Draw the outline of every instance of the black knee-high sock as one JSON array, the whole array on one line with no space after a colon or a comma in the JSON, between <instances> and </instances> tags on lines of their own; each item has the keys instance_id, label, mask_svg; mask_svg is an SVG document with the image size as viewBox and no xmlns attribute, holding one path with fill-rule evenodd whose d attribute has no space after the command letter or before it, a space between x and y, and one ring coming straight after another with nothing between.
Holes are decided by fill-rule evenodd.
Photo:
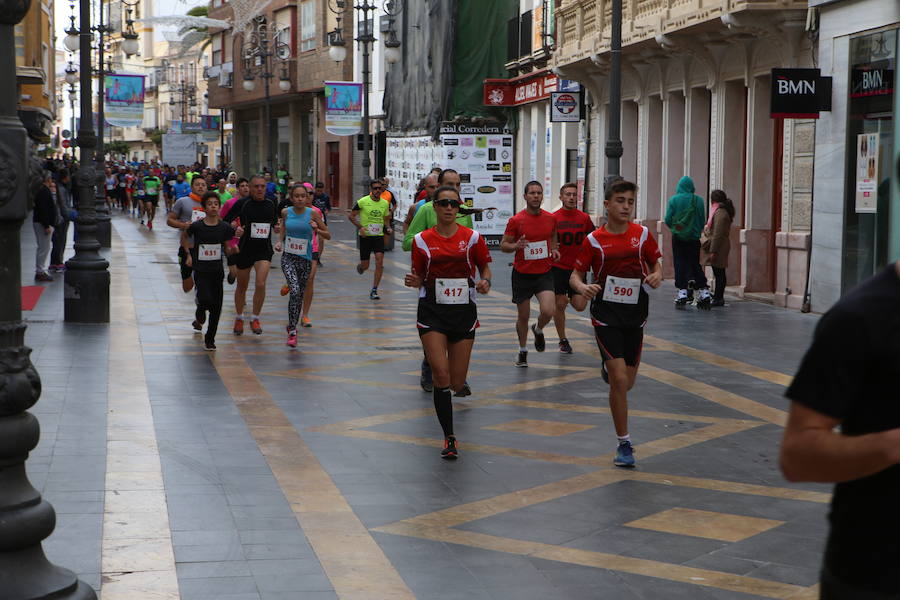
<instances>
[{"instance_id":1,"label":"black knee-high sock","mask_svg":"<svg viewBox=\"0 0 900 600\"><path fill-rule=\"evenodd\" d=\"M453 417L452 410L451 389L434 387L433 392L434 405L438 419L442 428L445 437L449 437L454 435L453 430Z\"/></svg>"}]
</instances>

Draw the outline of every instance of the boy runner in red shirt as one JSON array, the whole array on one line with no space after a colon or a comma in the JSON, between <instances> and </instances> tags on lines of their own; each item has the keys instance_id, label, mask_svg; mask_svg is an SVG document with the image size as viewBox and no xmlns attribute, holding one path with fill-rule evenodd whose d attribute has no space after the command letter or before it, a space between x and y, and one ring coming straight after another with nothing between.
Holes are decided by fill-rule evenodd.
<instances>
[{"instance_id":1,"label":"boy runner in red shirt","mask_svg":"<svg viewBox=\"0 0 900 600\"><path fill-rule=\"evenodd\" d=\"M566 308L570 300L576 310L583 310L587 302L586 298L576 293L568 283L573 269L575 260L587 235L594 231L595 226L590 216L577 208L577 184L568 182L560 188L560 200L563 206L553 213L556 220L557 235L560 258L552 264L556 305L555 309L554 322L559 338L559 352L566 354L572 354L572 348L566 336Z\"/></svg>"},{"instance_id":2,"label":"boy runner in red shirt","mask_svg":"<svg viewBox=\"0 0 900 600\"><path fill-rule=\"evenodd\" d=\"M555 308L553 276L550 271L552 262L560 259L557 247L556 220L552 214L541 209L543 198L543 187L538 181L530 181L525 185L524 196L526 208L509 219L501 244L501 251L515 254L512 275L512 302L517 305L518 313L516 324L519 346L516 367L527 367L527 344L531 297L536 296L539 302L540 311L537 322L531 327L536 351L543 352L545 348L543 329L553 316Z\"/></svg>"},{"instance_id":3,"label":"boy runner in red shirt","mask_svg":"<svg viewBox=\"0 0 900 600\"><path fill-rule=\"evenodd\" d=\"M658 288L662 281L661 254L655 240L647 227L630 222L634 213L636 185L619 179L606 189L604 205L607 211L608 222L587 237L575 262L570 284L576 292L591 299L590 310L596 338L603 362L601 367L603 379L610 384L609 403L618 441L614 465L621 467L634 467L635 463L627 420L628 411L627 394L634 384L640 360L644 325L647 319L649 302L648 288ZM595 284L585 284L585 273L593 270Z\"/></svg>"}]
</instances>

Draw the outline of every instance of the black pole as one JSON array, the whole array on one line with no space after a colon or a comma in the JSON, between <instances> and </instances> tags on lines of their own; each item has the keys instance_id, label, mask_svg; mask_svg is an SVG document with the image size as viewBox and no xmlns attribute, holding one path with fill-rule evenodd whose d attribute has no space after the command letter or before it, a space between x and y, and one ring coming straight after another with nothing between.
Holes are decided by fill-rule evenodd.
<instances>
[{"instance_id":1,"label":"black pole","mask_svg":"<svg viewBox=\"0 0 900 600\"><path fill-rule=\"evenodd\" d=\"M38 444L40 433L39 421L27 410L35 405L41 394L40 378L30 359L31 349L23 344L26 327L21 318L21 264L20 231L28 212L29 164L35 159L29 146L26 131L17 114L18 89L13 49L15 42L14 26L24 18L30 6L30 0L1 0L0 5L0 47L9 49L0 54L0 80L8 82L0 96L0 244L3 250L0 260L0 595L4 598L56 598L68 600L96 600L95 592L68 570L51 564L43 553L42 543L55 529L55 513L52 507L31 484L27 477L25 463L28 455Z\"/></svg>"},{"instance_id":2,"label":"black pole","mask_svg":"<svg viewBox=\"0 0 900 600\"><path fill-rule=\"evenodd\" d=\"M111 223L108 206L106 200L104 175L105 165L105 150L104 146L105 128L105 72L104 56L105 36L109 29L104 23L104 0L99 1L99 16L96 30L98 34L98 87L97 98L98 102L97 145L95 158L100 177L97 182L95 196L97 231L96 236L102 248L111 248ZM88 68L91 62L87 62Z\"/></svg>"},{"instance_id":3,"label":"black pole","mask_svg":"<svg viewBox=\"0 0 900 600\"><path fill-rule=\"evenodd\" d=\"M605 183L609 184L620 177L620 160L623 153L623 148L621 139L621 38L622 16L622 0L612 0L611 15L611 40L610 53L611 57L609 79L609 99L608 134L605 149L605 154L607 158L607 173Z\"/></svg>"},{"instance_id":4,"label":"black pole","mask_svg":"<svg viewBox=\"0 0 900 600\"><path fill-rule=\"evenodd\" d=\"M364 193L368 192L371 179L371 170L369 124L370 109L369 102L370 79L371 75L370 66L370 50L374 37L369 28L369 12L375 10L375 5L371 5L366 0L356 8L363 10L363 20L364 24L363 35L358 38L363 47L363 114L362 121L363 143L363 154L362 165L364 172L363 185L365 189Z\"/></svg>"},{"instance_id":5,"label":"black pole","mask_svg":"<svg viewBox=\"0 0 900 600\"><path fill-rule=\"evenodd\" d=\"M262 46L262 60L265 95L264 113L265 127L267 146L267 159L266 163L269 171L274 179L275 175L275 171L273 167L274 143L274 137L272 133L270 110L271 97L270 94L270 80L272 76L271 69L273 68L270 62L271 56L268 37L269 32L268 27L262 31L260 38Z\"/></svg>"},{"instance_id":6,"label":"black pole","mask_svg":"<svg viewBox=\"0 0 900 600\"><path fill-rule=\"evenodd\" d=\"M97 238L97 224L95 208L95 192L98 179L102 182L104 178L103 170L95 170L94 154L97 142L93 127L91 55L90 0L80 0L80 64L80 121L77 140L80 160L77 183L78 215L76 222L77 240L74 244L75 255L66 262L64 305L65 321L85 323L109 323L109 264L99 253L101 245Z\"/></svg>"},{"instance_id":7,"label":"black pole","mask_svg":"<svg viewBox=\"0 0 900 600\"><path fill-rule=\"evenodd\" d=\"M220 150L219 154L220 158L220 162L222 166L222 170L224 171L228 170L225 155L224 132L224 126L225 110L223 107L220 111Z\"/></svg>"}]
</instances>

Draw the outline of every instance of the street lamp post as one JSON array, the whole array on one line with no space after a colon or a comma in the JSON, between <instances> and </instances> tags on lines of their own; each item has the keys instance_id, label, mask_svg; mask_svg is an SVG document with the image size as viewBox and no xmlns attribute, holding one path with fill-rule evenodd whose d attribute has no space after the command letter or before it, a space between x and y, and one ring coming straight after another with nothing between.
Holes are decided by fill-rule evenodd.
<instances>
[{"instance_id":1,"label":"street lamp post","mask_svg":"<svg viewBox=\"0 0 900 600\"><path fill-rule=\"evenodd\" d=\"M40 377L30 360L30 350L24 343L26 326L21 319L21 264L20 231L28 211L29 163L27 134L17 114L18 91L14 52L5 51L0 54L0 80L9 82L4 91L0 92L0 246L4 251L0 257L0 593L5 598L57 598L69 600L97 600L94 591L68 570L54 565L47 560L41 544L55 529L55 514L52 507L28 481L24 461L39 442L40 430L38 421L28 410L39 400L41 389ZM31 0L0 0L0 47L11 49L15 47L14 27L26 16Z\"/></svg>"},{"instance_id":2,"label":"street lamp post","mask_svg":"<svg viewBox=\"0 0 900 600\"><path fill-rule=\"evenodd\" d=\"M328 7L338 18L336 29L329 33L329 56L338 63L346 58L346 51L341 24L342 17L346 10L351 7L357 11L357 24L361 19L363 26L354 39L362 48L363 102L363 112L361 125L363 136L363 155L362 164L364 171L362 183L367 190L371 179L371 139L369 133L369 119L370 115L369 94L371 83L371 73L370 58L373 43L378 40L374 36L374 19L370 19L370 15L378 10L378 0L364 0L351 5L345 0L329 0ZM402 2L395 0L383 0L383 10L389 20L389 26L385 43L385 60L391 64L400 60L399 43L392 23L402 10Z\"/></svg>"},{"instance_id":3,"label":"street lamp post","mask_svg":"<svg viewBox=\"0 0 900 600\"><path fill-rule=\"evenodd\" d=\"M97 143L93 128L91 54L92 30L90 26L91 0L80 0L80 30L78 30L80 59L80 119L77 141L79 149L79 164L77 184L78 214L76 222L77 240L74 244L75 255L66 262L64 305L65 321L84 323L109 323L109 294L110 276L108 270L109 264L99 253L101 245L97 237L97 228L95 192L97 185L103 186L103 172L94 161L94 153ZM67 48L72 48L71 29L65 43Z\"/></svg>"},{"instance_id":4,"label":"street lamp post","mask_svg":"<svg viewBox=\"0 0 900 600\"><path fill-rule=\"evenodd\" d=\"M605 149L605 154L607 158L607 175L605 179L605 187L621 177L620 170L620 160L623 153L623 147L621 139L621 40L622 14L622 0L612 0L611 11L611 29L609 86L610 94L609 100L608 133Z\"/></svg>"},{"instance_id":5,"label":"street lamp post","mask_svg":"<svg viewBox=\"0 0 900 600\"><path fill-rule=\"evenodd\" d=\"M105 169L105 150L104 146L105 134L105 77L107 72L105 62L105 52L106 38L111 30L107 23L104 23L104 6L107 2L100 1L98 24L92 29L98 33L98 48L97 76L98 80L97 101L97 144L95 156L99 177L98 184L95 189L95 202L97 214L97 238L103 248L111 248L111 221L107 204L105 187L102 175Z\"/></svg>"},{"instance_id":6,"label":"street lamp post","mask_svg":"<svg viewBox=\"0 0 900 600\"><path fill-rule=\"evenodd\" d=\"M243 88L250 93L255 89L255 78L262 78L264 83L264 130L267 142L266 147L267 151L266 164L268 171L274 175L275 171L273 161L275 153L275 138L272 134L271 121L271 104L270 81L275 75L276 60L281 71L279 78L279 89L286 92L292 88L288 68L288 62L291 58L291 47L279 39L279 32L270 29L264 17L256 17L248 42L243 44L243 69L244 73Z\"/></svg>"}]
</instances>

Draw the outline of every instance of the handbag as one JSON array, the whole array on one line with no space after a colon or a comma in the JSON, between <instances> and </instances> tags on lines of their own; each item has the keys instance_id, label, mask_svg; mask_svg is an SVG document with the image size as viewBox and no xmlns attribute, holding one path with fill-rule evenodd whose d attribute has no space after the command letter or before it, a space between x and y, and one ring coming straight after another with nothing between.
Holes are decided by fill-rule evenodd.
<instances>
[{"instance_id":1,"label":"handbag","mask_svg":"<svg viewBox=\"0 0 900 600\"><path fill-rule=\"evenodd\" d=\"M700 242L700 247L703 252L709 254L711 249L711 232L709 228L705 227L701 235Z\"/></svg>"}]
</instances>

